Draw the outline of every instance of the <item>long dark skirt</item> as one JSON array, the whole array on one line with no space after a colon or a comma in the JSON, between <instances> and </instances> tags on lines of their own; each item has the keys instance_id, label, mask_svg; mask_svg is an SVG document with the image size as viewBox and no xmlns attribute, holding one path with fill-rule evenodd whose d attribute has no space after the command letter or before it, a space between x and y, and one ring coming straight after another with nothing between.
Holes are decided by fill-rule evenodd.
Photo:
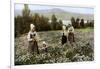
<instances>
[{"instance_id":1,"label":"long dark skirt","mask_svg":"<svg viewBox=\"0 0 100 69\"><path fill-rule=\"evenodd\" d=\"M62 37L62 45L66 43L67 42L67 38L64 34Z\"/></svg>"},{"instance_id":2,"label":"long dark skirt","mask_svg":"<svg viewBox=\"0 0 100 69\"><path fill-rule=\"evenodd\" d=\"M70 32L68 35L68 40L70 43L75 42L74 35L75 34Z\"/></svg>"},{"instance_id":3,"label":"long dark skirt","mask_svg":"<svg viewBox=\"0 0 100 69\"><path fill-rule=\"evenodd\" d=\"M37 52L38 55L39 53L38 45L37 41L33 41L29 42L29 51L31 54L35 52Z\"/></svg>"}]
</instances>

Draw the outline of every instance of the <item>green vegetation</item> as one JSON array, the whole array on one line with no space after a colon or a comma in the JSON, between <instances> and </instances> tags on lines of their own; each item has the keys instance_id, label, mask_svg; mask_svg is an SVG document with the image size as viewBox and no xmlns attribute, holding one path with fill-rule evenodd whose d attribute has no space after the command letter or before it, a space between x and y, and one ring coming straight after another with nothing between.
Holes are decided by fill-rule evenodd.
<instances>
[{"instance_id":1,"label":"green vegetation","mask_svg":"<svg viewBox=\"0 0 100 69\"><path fill-rule=\"evenodd\" d=\"M28 51L28 42L26 36L27 36L26 34L21 36L22 37L17 37L15 40L15 65L19 65L34 64L41 64L56 63L74 62L89 61L93 61L94 59L94 43L93 45L94 40L93 35L94 37L93 33L93 29L89 28L85 29L75 29L75 40L76 42L71 44L67 42L67 43L62 46L61 44L61 40L60 40L62 35L62 31L56 31L38 32L38 36L39 35L41 39L38 44L39 44L39 48L40 54L29 54ZM42 42L45 41L46 41L48 48L47 47L48 52L47 53L42 50ZM89 31L86 31L87 30Z\"/></svg>"},{"instance_id":2,"label":"green vegetation","mask_svg":"<svg viewBox=\"0 0 100 69\"><path fill-rule=\"evenodd\" d=\"M22 16L19 15L14 18L15 20L15 37L18 37L22 35L23 34L27 33L30 29L30 24L34 24L36 27L36 31L46 31L57 30L61 30L62 29L63 21L64 20L58 19L56 14L52 14L49 19L48 17L47 17L43 15L41 15L38 13L36 13L32 14L30 8L29 10L27 3L26 5L25 3L24 8L22 11ZM83 28L90 27L94 27L94 21L89 22L88 20L86 24L84 23L84 19L82 19L76 18L76 20L73 16L71 19L71 22L75 29L76 28ZM52 20L51 21L51 22L48 21ZM81 23L80 21L81 19Z\"/></svg>"},{"instance_id":3,"label":"green vegetation","mask_svg":"<svg viewBox=\"0 0 100 69\"><path fill-rule=\"evenodd\" d=\"M59 21L56 13L49 16L50 18L47 17L42 14L41 16L39 13L36 13L32 14L30 9L29 9L27 4L25 4L22 12L22 16L17 16L13 19L15 19L15 51L15 65L38 64L55 63L75 62L86 61L93 61L94 59L94 27L94 21L92 20L91 22L87 21L87 23L84 23L84 19L77 18L73 17L71 18L71 22L73 26L75 29L75 41L76 42L72 43L67 42L66 44L62 45L61 44L61 40L62 34L63 32L61 31L63 23L64 22L60 19ZM35 54L37 53L31 54L28 53L28 48L27 33L28 33L30 29L30 25L31 23L35 25L36 27L37 34L38 34L41 40L38 42L40 54ZM42 50L42 42L44 41L46 42L48 47L47 48L47 53ZM51 19L51 22L48 21ZM62 17L64 16L60 14ZM49 13L48 15L50 15ZM67 19L66 17L65 19Z\"/></svg>"},{"instance_id":4,"label":"green vegetation","mask_svg":"<svg viewBox=\"0 0 100 69\"><path fill-rule=\"evenodd\" d=\"M89 31L93 32L94 30L94 28L89 27L87 28L75 29L82 32L91 32Z\"/></svg>"}]
</instances>

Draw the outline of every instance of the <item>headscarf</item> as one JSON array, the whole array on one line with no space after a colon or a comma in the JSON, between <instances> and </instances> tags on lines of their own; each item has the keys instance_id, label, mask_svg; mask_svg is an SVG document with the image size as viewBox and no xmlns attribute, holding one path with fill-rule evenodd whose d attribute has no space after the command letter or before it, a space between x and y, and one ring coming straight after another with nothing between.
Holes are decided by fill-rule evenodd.
<instances>
[{"instance_id":1,"label":"headscarf","mask_svg":"<svg viewBox=\"0 0 100 69\"><path fill-rule=\"evenodd\" d=\"M30 28L31 30L36 26L34 24L30 24Z\"/></svg>"}]
</instances>

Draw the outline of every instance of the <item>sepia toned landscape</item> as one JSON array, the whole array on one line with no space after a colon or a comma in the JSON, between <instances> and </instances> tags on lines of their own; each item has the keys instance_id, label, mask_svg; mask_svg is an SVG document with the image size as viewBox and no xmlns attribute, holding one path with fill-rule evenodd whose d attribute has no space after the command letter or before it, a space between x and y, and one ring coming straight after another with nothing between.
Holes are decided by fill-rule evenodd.
<instances>
[{"instance_id":1,"label":"sepia toned landscape","mask_svg":"<svg viewBox=\"0 0 100 69\"><path fill-rule=\"evenodd\" d=\"M14 22L15 28L15 33L14 31L15 39L15 43L14 47L15 53L14 52L15 65L23 65L38 64L42 64L59 63L76 62L89 61L93 61L94 59L94 19L93 8L85 8L69 7L51 6L45 6L39 5L41 6L36 5L20 4L15 4L15 8L14 12L15 16L14 18L15 24ZM30 29L30 24L34 24L39 38L38 45L39 50L39 54L35 53L34 54L30 54L28 51L29 44L28 43L27 36ZM65 32L67 33L66 36L68 35L68 27L69 23L70 25L71 23L74 28L74 32L75 42L73 42L67 41L66 43L62 44L62 36L64 32L63 31L62 26L65 26L66 28ZM45 40L47 47L47 51L44 51L43 48L43 43ZM20 10L18 6L22 7ZM33 9L35 5L36 9ZM40 9L37 7L39 7L44 9ZM80 10L81 11L76 11L76 10ZM86 10L85 11L85 12L82 11ZM63 10L66 9L68 10Z\"/></svg>"}]
</instances>

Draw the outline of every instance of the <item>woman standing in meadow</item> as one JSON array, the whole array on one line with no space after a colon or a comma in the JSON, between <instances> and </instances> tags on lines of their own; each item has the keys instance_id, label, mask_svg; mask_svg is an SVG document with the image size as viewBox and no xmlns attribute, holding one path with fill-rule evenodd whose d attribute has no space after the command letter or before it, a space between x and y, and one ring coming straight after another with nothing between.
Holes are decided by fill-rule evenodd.
<instances>
[{"instance_id":1,"label":"woman standing in meadow","mask_svg":"<svg viewBox=\"0 0 100 69\"><path fill-rule=\"evenodd\" d=\"M35 25L31 24L30 25L30 30L27 37L29 44L29 51L32 55L36 50L37 54L39 54L38 43L38 38L37 33L35 29Z\"/></svg>"},{"instance_id":2,"label":"woman standing in meadow","mask_svg":"<svg viewBox=\"0 0 100 69\"><path fill-rule=\"evenodd\" d=\"M67 41L66 29L66 28L65 24L64 26L62 26L63 31L62 40L62 45L66 43Z\"/></svg>"},{"instance_id":3,"label":"woman standing in meadow","mask_svg":"<svg viewBox=\"0 0 100 69\"><path fill-rule=\"evenodd\" d=\"M69 42L75 42L74 35L74 28L70 23L68 26L68 38Z\"/></svg>"}]
</instances>

